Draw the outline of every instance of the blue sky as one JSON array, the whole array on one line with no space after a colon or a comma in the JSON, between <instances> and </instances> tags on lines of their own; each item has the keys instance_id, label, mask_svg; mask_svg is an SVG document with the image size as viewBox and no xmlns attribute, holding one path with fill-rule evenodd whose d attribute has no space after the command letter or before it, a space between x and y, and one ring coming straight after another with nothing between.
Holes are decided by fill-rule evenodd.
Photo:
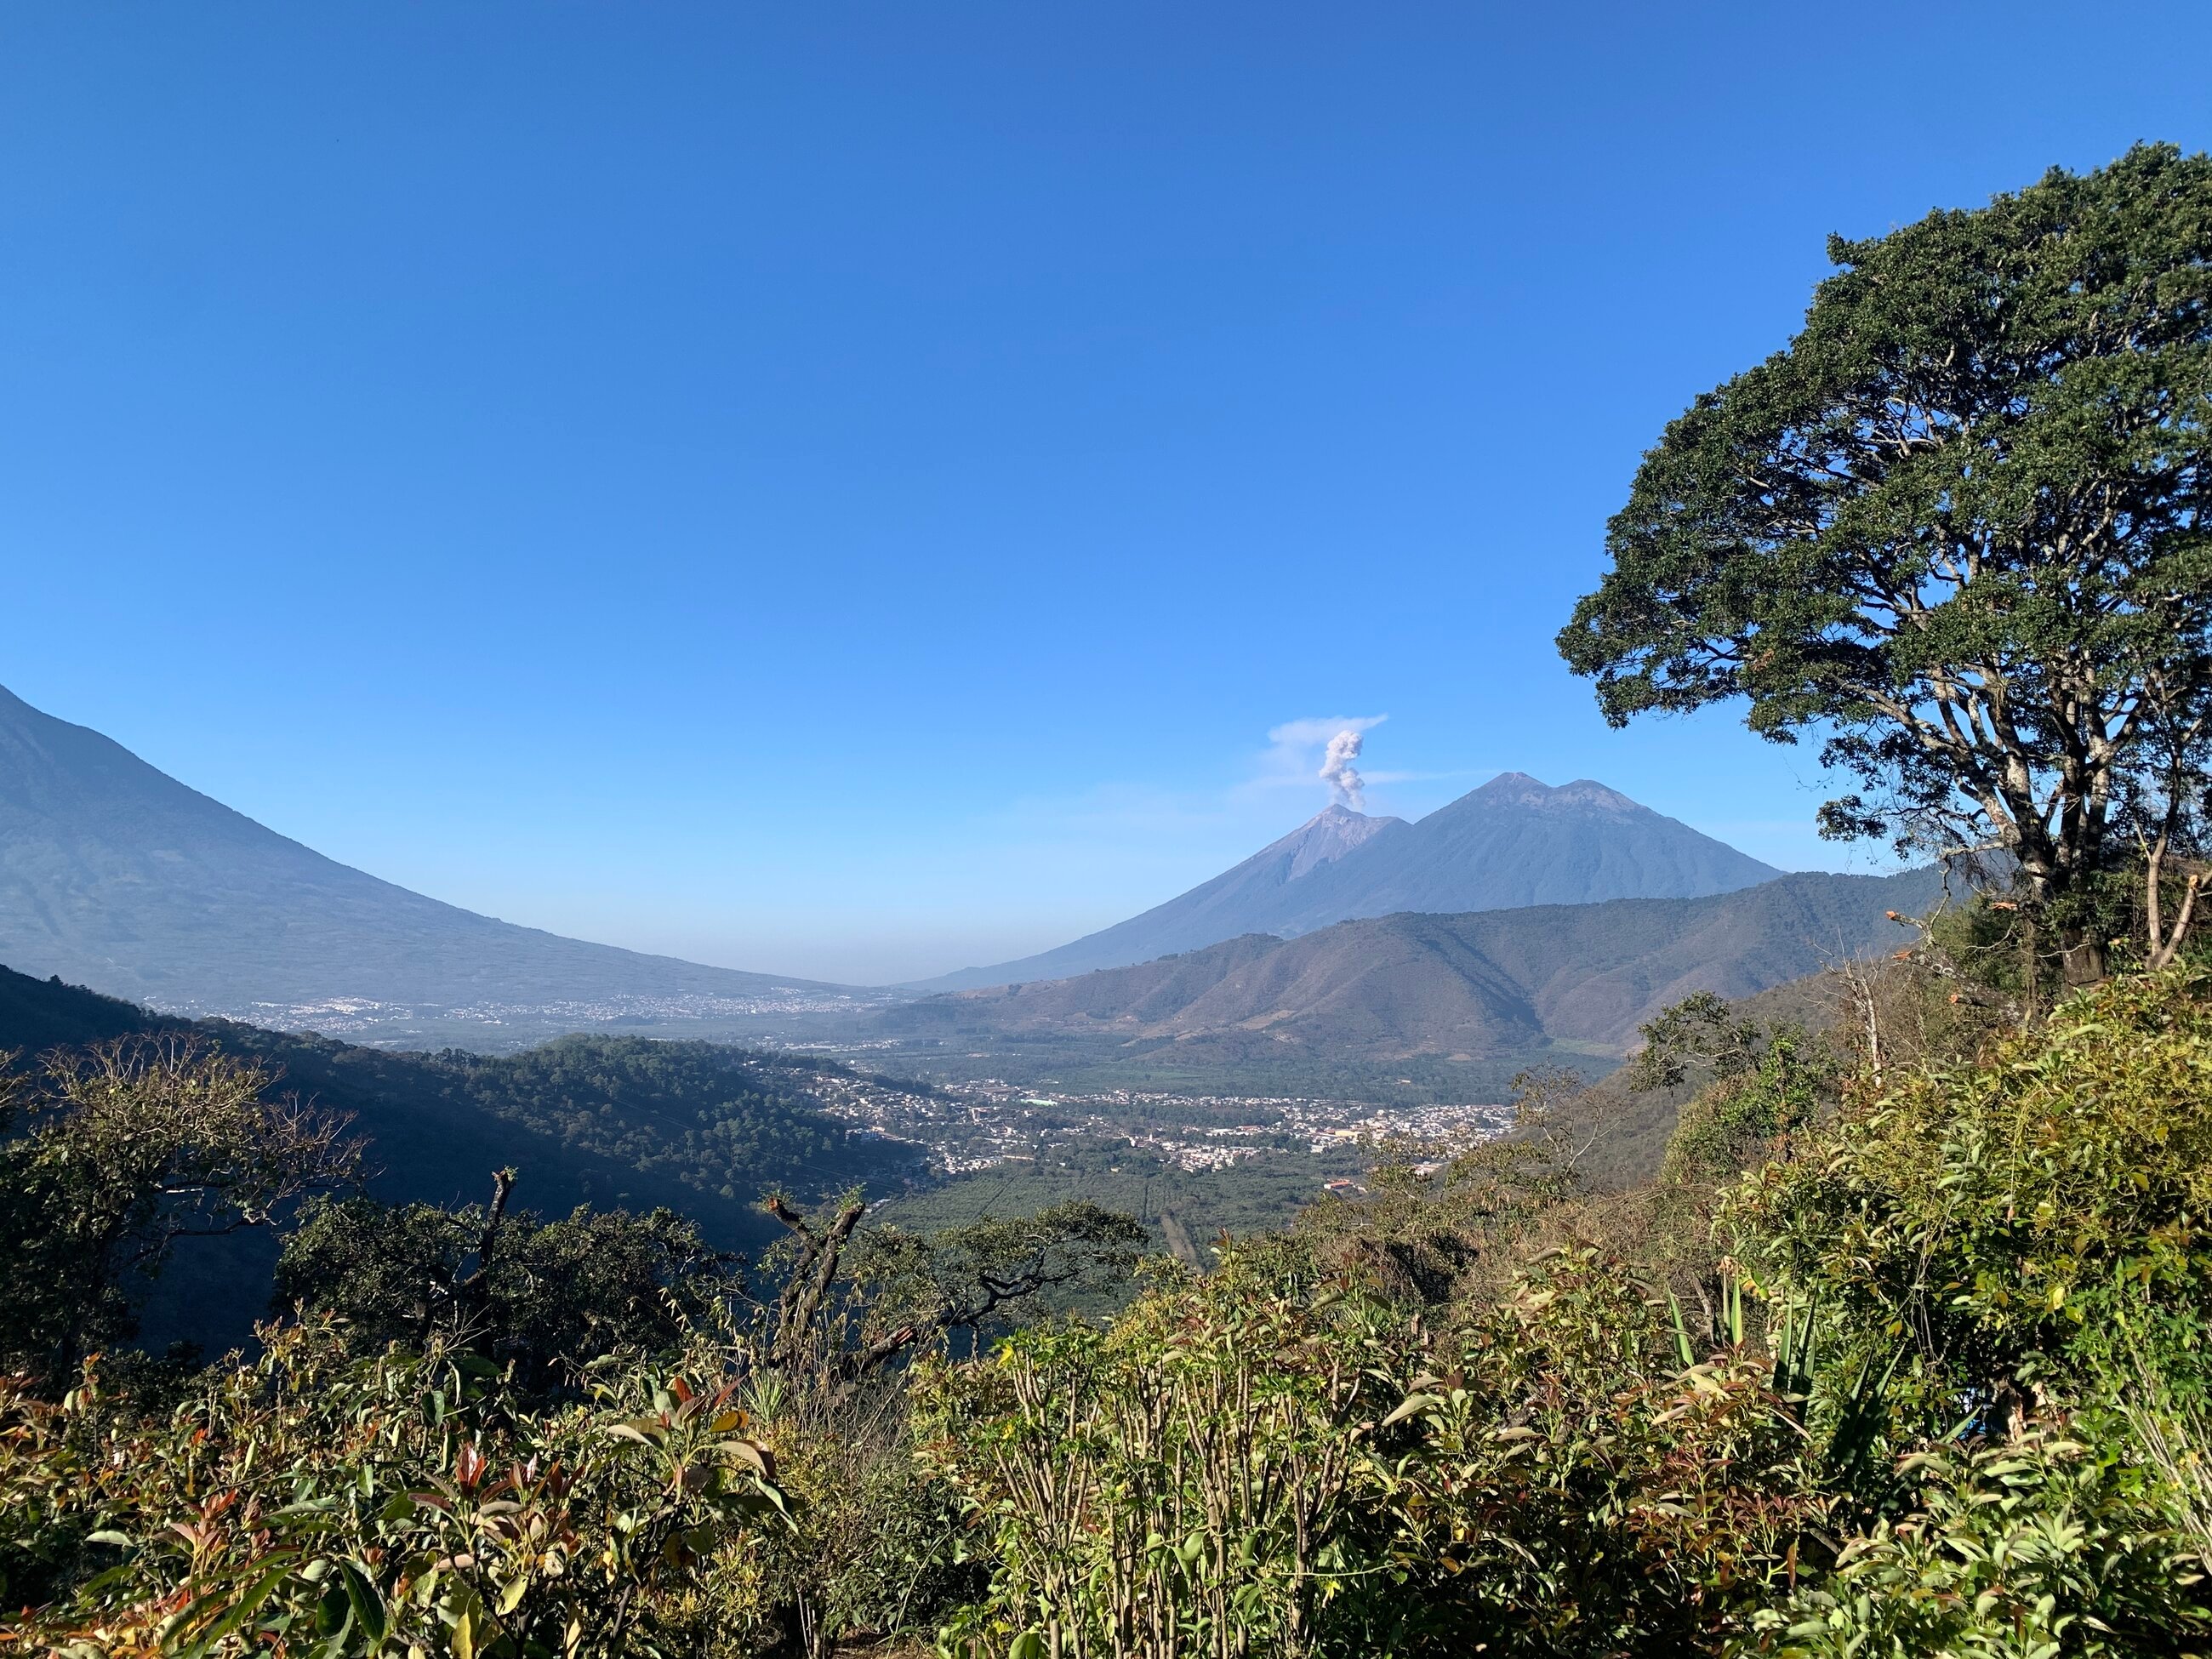
<instances>
[{"instance_id":1,"label":"blue sky","mask_svg":"<svg viewBox=\"0 0 2212 1659\"><path fill-rule=\"evenodd\" d=\"M1826 265L1823 246L2113 156L2138 137L2212 143L2212 9L2198 4L1758 6L1162 5L14 6L0 22L0 562L9 596L0 684L328 854L443 898L527 923L723 963L862 981L915 975L1048 946L1180 891L1319 808L1318 750L1268 742L1289 722L1367 716L1372 808L1417 816L1504 769L1600 780L1783 866L1844 863L1809 828L1821 787L1808 757L1753 741L1725 714L1610 732L1551 650L1640 453L1692 396L1784 343Z\"/></svg>"}]
</instances>

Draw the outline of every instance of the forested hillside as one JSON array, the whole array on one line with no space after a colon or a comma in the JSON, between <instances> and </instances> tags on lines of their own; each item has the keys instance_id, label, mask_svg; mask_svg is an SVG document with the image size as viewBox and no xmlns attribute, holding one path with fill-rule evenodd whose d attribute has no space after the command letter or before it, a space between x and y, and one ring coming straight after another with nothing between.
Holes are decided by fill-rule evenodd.
<instances>
[{"instance_id":1,"label":"forested hillside","mask_svg":"<svg viewBox=\"0 0 2212 1659\"><path fill-rule=\"evenodd\" d=\"M518 1203L555 1215L582 1204L641 1209L665 1205L694 1216L709 1241L727 1249L757 1245L775 1231L756 1202L771 1187L809 1195L860 1183L894 1190L921 1168L913 1148L858 1135L817 1109L805 1085L826 1062L705 1044L663 1042L642 1036L574 1036L514 1055L394 1053L216 1020L184 1021L81 989L0 969L0 1051L15 1050L20 1068L46 1049L148 1032L191 1039L270 1069L286 1090L350 1118L352 1132L365 1138L367 1190L388 1201L452 1205L484 1197L497 1169L519 1170ZM156 1289L147 1317L150 1334L220 1345L245 1338L265 1297L276 1247L264 1232L192 1242Z\"/></svg>"}]
</instances>

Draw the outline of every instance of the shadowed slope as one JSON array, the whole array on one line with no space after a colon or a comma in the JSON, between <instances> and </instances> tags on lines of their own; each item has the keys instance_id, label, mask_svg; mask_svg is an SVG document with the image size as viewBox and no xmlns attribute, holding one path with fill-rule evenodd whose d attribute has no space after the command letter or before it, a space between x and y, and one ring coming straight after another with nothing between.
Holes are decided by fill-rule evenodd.
<instances>
[{"instance_id":1,"label":"shadowed slope","mask_svg":"<svg viewBox=\"0 0 2212 1659\"><path fill-rule=\"evenodd\" d=\"M386 1201L455 1204L484 1198L493 1170L513 1165L520 1171L516 1203L555 1216L581 1204L639 1210L663 1205L690 1213L717 1247L753 1248L779 1232L753 1202L771 1186L809 1195L865 1182L878 1193L896 1188L921 1167L914 1147L863 1135L820 1109L807 1085L828 1062L695 1042L664 1042L638 1036L574 1036L512 1056L392 1052L213 1019L185 1021L71 986L0 969L0 1052L28 1066L44 1052L138 1034L187 1036L265 1066L281 1079L276 1087L351 1115L353 1131L368 1139L369 1190ZM158 1341L179 1335L217 1346L245 1340L264 1309L277 1244L268 1232L190 1241L157 1285L147 1312L147 1334Z\"/></svg>"}]
</instances>

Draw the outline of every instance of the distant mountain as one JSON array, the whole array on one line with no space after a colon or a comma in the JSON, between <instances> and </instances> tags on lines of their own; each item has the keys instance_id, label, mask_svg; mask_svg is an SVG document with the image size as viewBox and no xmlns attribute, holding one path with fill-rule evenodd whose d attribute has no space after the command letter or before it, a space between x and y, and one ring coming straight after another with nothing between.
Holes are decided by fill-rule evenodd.
<instances>
[{"instance_id":1,"label":"distant mountain","mask_svg":"<svg viewBox=\"0 0 2212 1659\"><path fill-rule=\"evenodd\" d=\"M0 960L172 1010L250 1015L267 1024L314 1024L319 1012L343 1017L370 1004L409 1010L556 1010L565 1028L647 1017L657 1008L697 1011L819 998L837 988L700 965L560 937L447 905L333 861L170 778L98 732L47 716L0 688Z\"/></svg>"},{"instance_id":2,"label":"distant mountain","mask_svg":"<svg viewBox=\"0 0 2212 1659\"><path fill-rule=\"evenodd\" d=\"M1692 898L1737 890L1771 880L1783 872L1595 781L1581 780L1553 788L1524 774L1509 772L1408 826L1407 831L1315 874L1272 932L1296 934L1349 919L1411 911L1445 914L1547 905L1583 905L1624 898Z\"/></svg>"},{"instance_id":3,"label":"distant mountain","mask_svg":"<svg viewBox=\"0 0 2212 1659\"><path fill-rule=\"evenodd\" d=\"M1594 781L1579 781L1553 788L1522 773L1506 773L1417 822L1370 817L1334 806L1234 869L1139 916L1036 957L945 975L914 988L945 992L1047 979L1144 963L1252 933L1293 937L1344 921L1406 911L1452 914L1627 898L1694 897L1741 890L1772 879L1782 872Z\"/></svg>"},{"instance_id":4,"label":"distant mountain","mask_svg":"<svg viewBox=\"0 0 2212 1659\"><path fill-rule=\"evenodd\" d=\"M1655 1012L1698 989L1739 998L1801 977L1832 961L1871 955L1907 939L1887 913L1919 914L1941 890L1941 872L1928 869L1885 878L1818 873L1793 875L1725 894L1671 899L1636 898L1455 915L1407 913L1346 921L1289 939L1251 934L1165 959L1056 981L933 996L874 1015L871 1028L890 1036L984 1042L1048 1035L1121 1041L1138 1052L1170 1042L1186 1062L1209 1054L1236 1060L1274 1045L1376 1060L1431 1055L1479 1060L1560 1042L1619 1054Z\"/></svg>"}]
</instances>

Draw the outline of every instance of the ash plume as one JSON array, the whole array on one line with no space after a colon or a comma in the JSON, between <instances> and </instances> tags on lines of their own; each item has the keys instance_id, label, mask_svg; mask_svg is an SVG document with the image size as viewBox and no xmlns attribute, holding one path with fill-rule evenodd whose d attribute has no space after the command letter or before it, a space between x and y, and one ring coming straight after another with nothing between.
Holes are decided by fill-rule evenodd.
<instances>
[{"instance_id":1,"label":"ash plume","mask_svg":"<svg viewBox=\"0 0 2212 1659\"><path fill-rule=\"evenodd\" d=\"M1360 730L1346 728L1329 738L1318 776L1330 786L1333 801L1357 811L1364 810L1364 779L1352 764L1361 754L1364 738Z\"/></svg>"}]
</instances>

